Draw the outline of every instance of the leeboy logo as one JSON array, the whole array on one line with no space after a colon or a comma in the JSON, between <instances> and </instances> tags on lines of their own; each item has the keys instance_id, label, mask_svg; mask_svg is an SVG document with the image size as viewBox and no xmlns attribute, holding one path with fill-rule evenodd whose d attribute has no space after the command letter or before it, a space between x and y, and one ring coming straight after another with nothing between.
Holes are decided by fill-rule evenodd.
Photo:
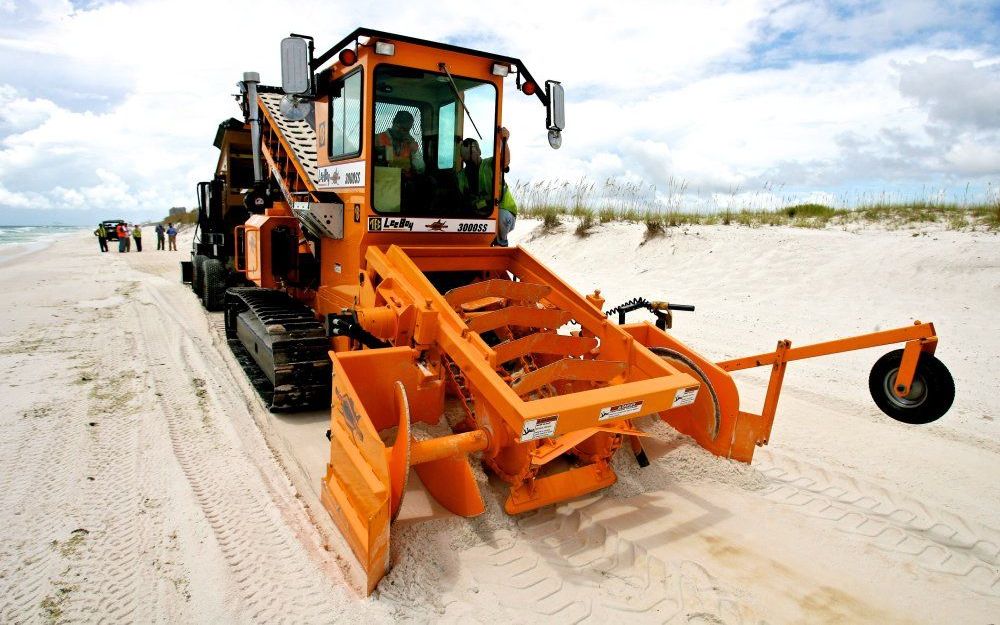
<instances>
[{"instance_id":1,"label":"leeboy logo","mask_svg":"<svg viewBox=\"0 0 1000 625\"><path fill-rule=\"evenodd\" d=\"M382 230L396 230L394 231L405 230L412 231L414 227L414 222L404 218L387 218L382 218Z\"/></svg>"},{"instance_id":2,"label":"leeboy logo","mask_svg":"<svg viewBox=\"0 0 1000 625\"><path fill-rule=\"evenodd\" d=\"M405 218L371 217L368 222L368 229L375 232L384 231L413 231L415 225L413 221Z\"/></svg>"},{"instance_id":3,"label":"leeboy logo","mask_svg":"<svg viewBox=\"0 0 1000 625\"><path fill-rule=\"evenodd\" d=\"M335 185L339 183L340 178L340 174L338 170L334 169L332 174L329 169L322 169L319 174L319 182L322 184L330 184Z\"/></svg>"}]
</instances>

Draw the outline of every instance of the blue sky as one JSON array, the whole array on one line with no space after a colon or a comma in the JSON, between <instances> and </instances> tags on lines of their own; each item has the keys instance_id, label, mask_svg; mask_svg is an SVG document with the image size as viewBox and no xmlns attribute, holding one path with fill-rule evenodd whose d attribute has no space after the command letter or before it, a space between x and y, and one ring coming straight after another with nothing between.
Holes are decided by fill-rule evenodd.
<instances>
[{"instance_id":1,"label":"blue sky","mask_svg":"<svg viewBox=\"0 0 1000 625\"><path fill-rule=\"evenodd\" d=\"M313 34L321 50L361 25L479 48L521 58L538 79L561 79L568 92L568 127L560 151L548 148L539 103L508 88L504 123L510 128L513 180L617 180L657 190L658 203L702 209L808 201L847 204L884 193L897 198L980 200L1000 182L1000 8L996 2L803 2L792 0L543 3L513 0L497 14L468 2L380 2L376 5L323 1L248 0L235 12L231 4L188 0L131 3L0 0L0 223L88 223L110 216L137 220L162 216L170 206L193 204L195 182L211 176L217 155L211 144L218 122L238 113L231 96L242 71L259 70L265 82L278 83L278 42L291 31Z\"/></svg>"}]
</instances>

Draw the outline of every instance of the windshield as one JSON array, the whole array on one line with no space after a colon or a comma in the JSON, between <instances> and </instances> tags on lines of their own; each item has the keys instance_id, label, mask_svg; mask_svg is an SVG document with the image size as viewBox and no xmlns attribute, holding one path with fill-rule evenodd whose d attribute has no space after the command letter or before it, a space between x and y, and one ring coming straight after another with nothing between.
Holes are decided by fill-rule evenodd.
<instances>
[{"instance_id":1,"label":"windshield","mask_svg":"<svg viewBox=\"0 0 1000 625\"><path fill-rule=\"evenodd\" d=\"M375 70L373 191L372 203L376 212L415 216L487 217L492 213L495 184L493 152L496 123L496 88L490 83L453 76L454 83L465 104L458 101L454 88L446 75L407 68L382 65ZM470 163L463 164L463 152Z\"/></svg>"}]
</instances>

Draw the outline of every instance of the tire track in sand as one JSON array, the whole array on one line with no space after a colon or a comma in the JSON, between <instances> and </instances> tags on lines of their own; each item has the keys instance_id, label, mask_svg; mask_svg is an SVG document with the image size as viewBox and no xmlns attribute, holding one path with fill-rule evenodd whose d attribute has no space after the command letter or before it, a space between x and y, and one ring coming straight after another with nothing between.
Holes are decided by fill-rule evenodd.
<instances>
[{"instance_id":1,"label":"tire track in sand","mask_svg":"<svg viewBox=\"0 0 1000 625\"><path fill-rule=\"evenodd\" d=\"M73 585L67 578L70 563L60 543L79 540L70 531L82 524L75 502L84 472L80 465L89 444L86 411L87 400L73 401L46 391L52 377L70 377L70 371L58 370L45 379L37 378L38 366L34 361L36 356L51 349L42 349L61 328L26 329L24 340L16 351L22 358L8 378L10 383L31 389L33 395L47 398L16 415L13 411L4 418L4 443L0 463L0 506L13 512L4 528L5 539L0 545L0 621L15 623L29 622L58 613L69 598ZM93 379L81 375L74 386L68 378L55 388L68 388L71 395L87 394ZM84 349L89 348L88 336L72 337Z\"/></svg>"},{"instance_id":2,"label":"tire track in sand","mask_svg":"<svg viewBox=\"0 0 1000 625\"><path fill-rule=\"evenodd\" d=\"M329 583L305 554L300 544L282 520L278 507L290 505L286 500L279 501L261 480L261 474L249 461L240 445L217 426L224 426L212 414L240 404L218 397L227 391L205 381L214 379L207 370L208 364L174 317L176 313L152 290L155 305L146 307L139 321L142 330L140 349L159 354L167 360L167 365L159 368L153 382L160 398L159 403L165 418L173 452L200 508L211 527L237 588L242 618L255 622L330 622L338 610L329 600L333 593Z\"/></svg>"},{"instance_id":3,"label":"tire track in sand","mask_svg":"<svg viewBox=\"0 0 1000 625\"><path fill-rule=\"evenodd\" d=\"M805 515L832 523L839 530L860 536L875 546L913 560L926 570L954 577L969 589L986 596L1000 597L1000 531L947 512L909 496L771 450L762 449L757 451L754 465L772 481L773 487L763 494L768 500L793 508Z\"/></svg>"},{"instance_id":4,"label":"tire track in sand","mask_svg":"<svg viewBox=\"0 0 1000 625\"><path fill-rule=\"evenodd\" d=\"M86 581L70 603L76 613L93 615L98 623L150 622L159 617L181 618L162 606L162 592L157 592L159 575L157 563L163 559L165 526L162 502L158 497L162 489L152 482L157 468L145 449L148 433L156 430L152 423L158 415L143 405L144 381L125 363L105 363L104 367L116 367L113 371L103 371L92 395L94 400L88 411L89 418L96 421L89 473L92 478L90 500L101 504L88 508L86 526L90 532L82 542L78 567ZM130 354L137 348L134 332L128 332ZM125 308L126 318L135 310L131 304Z\"/></svg>"},{"instance_id":5,"label":"tire track in sand","mask_svg":"<svg viewBox=\"0 0 1000 625\"><path fill-rule=\"evenodd\" d=\"M650 553L641 545L618 532L613 521L591 514L588 505L571 505L543 509L517 521L517 530L499 538L493 545L482 545L469 551L473 561L479 564L475 577L479 583L496 588L502 605L516 611L527 611L558 623L599 623L627 621L631 623L690 623L745 624L762 622L750 607L734 593L728 590L698 562L687 560L666 561Z\"/></svg>"}]
</instances>

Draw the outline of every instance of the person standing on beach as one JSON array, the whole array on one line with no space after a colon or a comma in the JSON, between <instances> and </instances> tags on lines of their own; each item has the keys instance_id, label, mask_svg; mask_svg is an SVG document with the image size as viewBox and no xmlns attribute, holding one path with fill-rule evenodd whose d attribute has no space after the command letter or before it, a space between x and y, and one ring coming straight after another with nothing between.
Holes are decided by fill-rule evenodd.
<instances>
[{"instance_id":1,"label":"person standing on beach","mask_svg":"<svg viewBox=\"0 0 1000 625\"><path fill-rule=\"evenodd\" d=\"M134 224L134 226L132 234L136 244L137 252L142 252L142 233L141 228L139 224Z\"/></svg>"},{"instance_id":2,"label":"person standing on beach","mask_svg":"<svg viewBox=\"0 0 1000 625\"><path fill-rule=\"evenodd\" d=\"M118 252L122 253L126 251L127 236L125 233L125 229L123 223L116 226L116 231L118 243Z\"/></svg>"},{"instance_id":3,"label":"person standing on beach","mask_svg":"<svg viewBox=\"0 0 1000 625\"><path fill-rule=\"evenodd\" d=\"M108 252L107 237L107 232L103 224L99 224L97 229L94 232L95 236L97 236L99 242L100 252Z\"/></svg>"},{"instance_id":4,"label":"person standing on beach","mask_svg":"<svg viewBox=\"0 0 1000 625\"><path fill-rule=\"evenodd\" d=\"M123 224L123 229L125 240L125 252L131 252L131 230L127 224Z\"/></svg>"},{"instance_id":5,"label":"person standing on beach","mask_svg":"<svg viewBox=\"0 0 1000 625\"><path fill-rule=\"evenodd\" d=\"M160 251L165 249L165 230L162 223L157 223L155 229L157 240L157 250Z\"/></svg>"},{"instance_id":6,"label":"person standing on beach","mask_svg":"<svg viewBox=\"0 0 1000 625\"><path fill-rule=\"evenodd\" d=\"M177 232L172 223L168 223L168 227L166 232L168 236L169 248L170 251L177 251L176 242L176 238Z\"/></svg>"}]
</instances>

